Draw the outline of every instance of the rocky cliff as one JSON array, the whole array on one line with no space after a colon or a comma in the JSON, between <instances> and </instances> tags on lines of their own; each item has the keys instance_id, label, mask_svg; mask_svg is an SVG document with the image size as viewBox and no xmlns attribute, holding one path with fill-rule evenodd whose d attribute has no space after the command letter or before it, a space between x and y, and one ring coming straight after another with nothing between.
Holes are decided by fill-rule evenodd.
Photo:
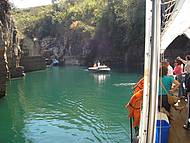
<instances>
[{"instance_id":1,"label":"rocky cliff","mask_svg":"<svg viewBox=\"0 0 190 143\"><path fill-rule=\"evenodd\" d=\"M5 95L6 87L6 81L8 69L6 52L7 50L8 44L10 43L9 40L8 32L9 32L10 23L11 21L9 12L10 8L8 2L6 0L2 0L1 2L0 0L0 68L0 97L4 96Z\"/></svg>"},{"instance_id":2,"label":"rocky cliff","mask_svg":"<svg viewBox=\"0 0 190 143\"><path fill-rule=\"evenodd\" d=\"M126 68L129 71L142 71L144 64L144 55L145 11L145 0L140 1L138 0L106 1L102 0L97 1L91 0L83 0L72 4L68 2L59 3L56 8L53 6L47 6L28 9L21 10L17 9L14 10L14 16L17 21L18 28L22 31L27 38L31 40L24 40L27 41L32 41L26 44L29 50L33 49L33 54L38 53L44 57L50 63L51 59L57 59L66 64L83 65L89 66L93 64L93 62L98 60L112 67ZM184 36L182 39L182 44L178 37L170 47L166 51L165 57L170 59L175 58L177 52L181 57L183 55L178 47L181 47L187 49L189 44L182 46ZM34 45L34 39L36 39ZM176 46L176 40L178 41Z\"/></svg>"},{"instance_id":3,"label":"rocky cliff","mask_svg":"<svg viewBox=\"0 0 190 143\"><path fill-rule=\"evenodd\" d=\"M40 7L23 10L15 9L14 14L18 27L28 38L32 39L37 38L40 46L40 54L44 56L47 59L55 58L60 60L67 64L76 64L89 66L93 64L94 61L98 60L112 67L116 66L122 68L126 66L129 69L142 67L142 63L144 55L144 21L145 1L134 0L112 1L107 1L101 0L97 1L91 0L82 0L72 4L68 1L60 2L57 7L51 6Z\"/></svg>"},{"instance_id":4,"label":"rocky cliff","mask_svg":"<svg viewBox=\"0 0 190 143\"><path fill-rule=\"evenodd\" d=\"M6 80L9 76L10 75L9 73L17 68L19 68L20 53L19 40L17 34L17 30L15 26L14 21L11 15L10 11L11 9L8 0L1 0L0 3L0 97L2 97L5 95L6 87Z\"/></svg>"}]
</instances>

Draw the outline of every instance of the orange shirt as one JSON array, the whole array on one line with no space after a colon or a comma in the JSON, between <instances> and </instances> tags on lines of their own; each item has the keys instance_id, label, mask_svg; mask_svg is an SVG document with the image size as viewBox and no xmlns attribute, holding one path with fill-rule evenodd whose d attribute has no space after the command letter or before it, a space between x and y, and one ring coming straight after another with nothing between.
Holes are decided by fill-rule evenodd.
<instances>
[{"instance_id":1,"label":"orange shirt","mask_svg":"<svg viewBox=\"0 0 190 143\"><path fill-rule=\"evenodd\" d=\"M136 84L134 87L135 88L134 93L134 94L140 90L144 88L144 78L141 78Z\"/></svg>"}]
</instances>

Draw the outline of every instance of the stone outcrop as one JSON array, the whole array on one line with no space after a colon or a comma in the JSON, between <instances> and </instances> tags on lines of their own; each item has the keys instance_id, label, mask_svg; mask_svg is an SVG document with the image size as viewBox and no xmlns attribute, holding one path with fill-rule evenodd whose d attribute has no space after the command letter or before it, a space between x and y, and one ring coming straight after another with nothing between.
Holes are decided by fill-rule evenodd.
<instances>
[{"instance_id":1,"label":"stone outcrop","mask_svg":"<svg viewBox=\"0 0 190 143\"><path fill-rule=\"evenodd\" d=\"M19 46L19 41L17 33L17 30L15 26L13 18L11 16L10 11L11 9L8 0L1 0L0 3L0 97L2 97L5 95L6 87L6 81L10 74L8 73L10 73L17 68L20 68L20 62L19 64L21 54L21 50Z\"/></svg>"},{"instance_id":2,"label":"stone outcrop","mask_svg":"<svg viewBox=\"0 0 190 143\"><path fill-rule=\"evenodd\" d=\"M3 55L2 54L2 50L0 56L1 57L0 62L0 68L1 66L0 71L0 97L1 97L5 96L6 86L7 71L7 63L6 63Z\"/></svg>"},{"instance_id":3,"label":"stone outcrop","mask_svg":"<svg viewBox=\"0 0 190 143\"><path fill-rule=\"evenodd\" d=\"M82 65L83 63L81 57L82 57L80 53L82 52L75 53L75 52L71 46L67 45L66 40L64 40L64 37L53 38L51 37L48 37L41 39L39 42L41 54L46 60L50 61L50 63L49 63L50 65L53 59L57 59L59 61L59 65ZM78 47L77 47L78 49L80 48Z\"/></svg>"},{"instance_id":4,"label":"stone outcrop","mask_svg":"<svg viewBox=\"0 0 190 143\"><path fill-rule=\"evenodd\" d=\"M22 49L23 51L27 50L28 54L23 56L39 56L40 54L40 45L38 43L38 39L36 38L30 39L32 38L24 37L22 40Z\"/></svg>"},{"instance_id":5,"label":"stone outcrop","mask_svg":"<svg viewBox=\"0 0 190 143\"><path fill-rule=\"evenodd\" d=\"M41 56L23 56L21 59L21 64L24 68L24 71L27 72L35 71L40 70L44 70L46 67L45 59Z\"/></svg>"},{"instance_id":6,"label":"stone outcrop","mask_svg":"<svg viewBox=\"0 0 190 143\"><path fill-rule=\"evenodd\" d=\"M9 45L11 43L9 38L10 38L8 34L9 33L9 29L11 26L11 20L9 12L10 12L10 8L7 0L1 0L0 3L0 68L0 97L3 97L5 95L6 87L6 80L8 71L7 58L6 52Z\"/></svg>"},{"instance_id":7,"label":"stone outcrop","mask_svg":"<svg viewBox=\"0 0 190 143\"><path fill-rule=\"evenodd\" d=\"M33 38L25 37L22 39L21 45L22 49L22 54L23 52L21 59L21 64L24 68L25 73L26 72L29 72L38 70L42 70L46 68L46 65L45 58L44 58L39 54L41 54L40 51L41 53L41 48L39 44L39 42L37 38Z\"/></svg>"}]
</instances>

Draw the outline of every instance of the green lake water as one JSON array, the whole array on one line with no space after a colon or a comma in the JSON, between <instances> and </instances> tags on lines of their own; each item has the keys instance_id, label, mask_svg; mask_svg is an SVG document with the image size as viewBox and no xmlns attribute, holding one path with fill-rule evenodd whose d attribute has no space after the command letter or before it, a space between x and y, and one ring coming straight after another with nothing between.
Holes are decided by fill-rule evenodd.
<instances>
[{"instance_id":1,"label":"green lake water","mask_svg":"<svg viewBox=\"0 0 190 143\"><path fill-rule=\"evenodd\" d=\"M0 143L130 143L130 129L127 110L124 107L125 103L130 100L131 92L131 86L127 83L134 83L140 78L139 74L112 72L108 74L95 74L88 72L85 68L77 67L68 67L60 68L52 68L42 71L27 73L25 77L12 80L7 82L7 94L4 98L0 99Z\"/></svg>"}]
</instances>

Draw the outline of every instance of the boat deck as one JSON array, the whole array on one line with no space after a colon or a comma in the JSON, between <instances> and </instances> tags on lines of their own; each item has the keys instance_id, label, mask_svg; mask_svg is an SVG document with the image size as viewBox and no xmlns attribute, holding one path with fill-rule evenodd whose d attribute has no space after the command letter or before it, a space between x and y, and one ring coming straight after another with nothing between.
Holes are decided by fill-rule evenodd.
<instances>
[{"instance_id":1,"label":"boat deck","mask_svg":"<svg viewBox=\"0 0 190 143\"><path fill-rule=\"evenodd\" d=\"M185 122L187 110L186 106L186 102L182 99L180 103L179 102L180 106L185 106L185 107L181 112L179 111L174 110L176 109L172 109L172 113L175 119L176 120L169 122L171 123L171 127L169 133L169 143L190 143L190 130L187 130L183 128L183 126Z\"/></svg>"}]
</instances>

